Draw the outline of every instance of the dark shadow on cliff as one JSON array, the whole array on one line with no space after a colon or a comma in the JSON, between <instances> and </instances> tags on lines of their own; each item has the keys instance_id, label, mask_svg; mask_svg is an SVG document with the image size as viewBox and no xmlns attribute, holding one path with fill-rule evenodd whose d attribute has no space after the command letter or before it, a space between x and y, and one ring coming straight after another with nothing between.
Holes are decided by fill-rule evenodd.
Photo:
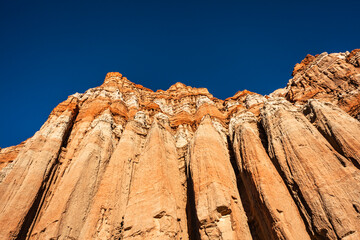
<instances>
[{"instance_id":1,"label":"dark shadow on cliff","mask_svg":"<svg viewBox=\"0 0 360 240\"><path fill-rule=\"evenodd\" d=\"M237 184L238 191L241 199L242 204L246 214L248 220L248 224L253 240L260 240L264 239L262 236L259 222L257 221L253 212L251 209L251 201L247 193L243 182L240 175L240 171L236 162L236 159L234 150L231 143L230 137L228 136L227 138L229 154L231 163L232 166L236 176Z\"/></svg>"},{"instance_id":2,"label":"dark shadow on cliff","mask_svg":"<svg viewBox=\"0 0 360 240\"><path fill-rule=\"evenodd\" d=\"M187 178L187 201L186 208L187 222L188 228L189 240L200 240L199 227L198 217L197 215L195 203L195 196L193 182L190 169L186 168L187 170L187 174L186 172Z\"/></svg>"}]
</instances>

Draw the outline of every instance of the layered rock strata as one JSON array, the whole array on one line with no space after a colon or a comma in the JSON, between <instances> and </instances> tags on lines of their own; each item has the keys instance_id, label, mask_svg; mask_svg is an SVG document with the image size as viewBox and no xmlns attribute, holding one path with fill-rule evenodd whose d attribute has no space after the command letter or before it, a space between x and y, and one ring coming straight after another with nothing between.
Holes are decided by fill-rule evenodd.
<instances>
[{"instance_id":1,"label":"layered rock strata","mask_svg":"<svg viewBox=\"0 0 360 240\"><path fill-rule=\"evenodd\" d=\"M344 53L309 55L294 68L293 77L285 88L264 96L244 90L225 100L216 99L204 88L193 88L177 82L167 90L153 91L130 81L119 73L108 73L103 84L82 94L76 93L55 108L43 126L34 136L17 146L0 149L0 239L203 239L246 239L360 239L360 96L359 91L360 77L359 50Z\"/></svg>"},{"instance_id":2,"label":"layered rock strata","mask_svg":"<svg viewBox=\"0 0 360 240\"><path fill-rule=\"evenodd\" d=\"M341 53L335 53L329 54L325 52L319 55L315 56L308 55L301 63L296 65L293 73L293 77L282 91L282 95L288 100L294 103L304 103L311 98L315 98L324 101L336 104L351 115L360 119L360 92L359 88L360 84L360 72L359 63L360 55L359 48L351 52Z\"/></svg>"}]
</instances>

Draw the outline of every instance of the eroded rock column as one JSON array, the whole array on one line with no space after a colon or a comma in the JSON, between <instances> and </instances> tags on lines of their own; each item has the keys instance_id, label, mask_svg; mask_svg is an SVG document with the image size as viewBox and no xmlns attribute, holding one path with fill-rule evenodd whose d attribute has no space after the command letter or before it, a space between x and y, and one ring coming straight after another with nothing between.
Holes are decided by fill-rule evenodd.
<instances>
[{"instance_id":1,"label":"eroded rock column","mask_svg":"<svg viewBox=\"0 0 360 240\"><path fill-rule=\"evenodd\" d=\"M110 159L102 178L92 204L91 209L80 235L80 239L121 239L123 235L123 222L130 189L130 185L134 171L134 167L138 162L138 156L140 155L142 147L147 131L145 116L141 111L135 117L135 119L128 122L126 126L119 142Z\"/></svg>"},{"instance_id":2,"label":"eroded rock column","mask_svg":"<svg viewBox=\"0 0 360 240\"><path fill-rule=\"evenodd\" d=\"M271 158L277 163L283 177L305 218L309 228L317 238L336 239L360 239L360 221L359 209L360 199L360 185L359 171L354 167L352 163L337 153L321 134L317 130L297 109L288 102L280 98L269 100L265 105L261 112L262 116L262 122L268 137L268 147Z\"/></svg>"},{"instance_id":3,"label":"eroded rock column","mask_svg":"<svg viewBox=\"0 0 360 240\"><path fill-rule=\"evenodd\" d=\"M51 190L54 192L47 197L52 200L42 210L31 234L31 239L49 239L53 238L60 239L70 239L68 238L78 239L91 206L92 200L95 194L106 165L113 151L116 141L112 132L113 119L109 110L105 110L101 115L94 119L89 127L85 136L78 148L77 154L72 158L70 164L62 174L57 176L58 180L57 187Z\"/></svg>"},{"instance_id":4,"label":"eroded rock column","mask_svg":"<svg viewBox=\"0 0 360 240\"><path fill-rule=\"evenodd\" d=\"M243 208L237 187L236 178L231 164L226 141L214 127L209 116L206 116L202 121L195 134L191 145L190 156L190 169L193 182L195 201L195 206L200 227L200 233L201 239L252 239L247 222L247 218Z\"/></svg>"},{"instance_id":5,"label":"eroded rock column","mask_svg":"<svg viewBox=\"0 0 360 240\"><path fill-rule=\"evenodd\" d=\"M138 159L130 185L130 192L124 219L124 228L123 239L188 239L186 216L186 194L182 185L182 179L179 168L178 159L174 138L171 134L167 116L163 114L157 114L154 119L146 140L145 145Z\"/></svg>"},{"instance_id":6,"label":"eroded rock column","mask_svg":"<svg viewBox=\"0 0 360 240\"><path fill-rule=\"evenodd\" d=\"M240 173L239 173L244 185L251 207L251 212L255 217L259 225L259 229L257 229L257 234L261 236L261 239L293 239L301 240L310 239L305 226L296 205L291 196L286 186L266 152L261 141L256 119L254 115L248 112L238 114L231 119L229 128L236 160Z\"/></svg>"},{"instance_id":7,"label":"eroded rock column","mask_svg":"<svg viewBox=\"0 0 360 240\"><path fill-rule=\"evenodd\" d=\"M67 135L71 128L75 117L77 113L77 104L76 99L69 99L58 106L52 113L47 121L41 128L26 144L16 158L12 171L6 176L0 184L0 239L24 239L37 212L47 184L53 171L56 166L61 147L67 140Z\"/></svg>"}]
</instances>

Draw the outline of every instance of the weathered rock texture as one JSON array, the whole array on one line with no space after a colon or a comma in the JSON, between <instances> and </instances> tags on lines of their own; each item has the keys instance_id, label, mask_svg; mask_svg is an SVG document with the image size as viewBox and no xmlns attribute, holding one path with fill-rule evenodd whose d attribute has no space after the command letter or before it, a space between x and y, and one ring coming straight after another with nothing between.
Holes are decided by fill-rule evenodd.
<instances>
[{"instance_id":1,"label":"weathered rock texture","mask_svg":"<svg viewBox=\"0 0 360 240\"><path fill-rule=\"evenodd\" d=\"M239 174L251 206L251 216L259 222L267 223L258 225L257 235L262 239L310 239L297 207L275 167L271 161L262 143L260 134L255 116L249 112L245 112L237 114L231 119L230 126L230 134L237 163L239 170Z\"/></svg>"},{"instance_id":2,"label":"weathered rock texture","mask_svg":"<svg viewBox=\"0 0 360 240\"><path fill-rule=\"evenodd\" d=\"M309 55L294 68L293 77L285 88L264 96L244 90L225 100L216 99L204 88L193 88L177 82L167 90L153 91L128 80L119 73L108 73L103 84L82 94L76 93L55 108L42 128L32 137L17 146L0 149L0 239L172 239L223 239L295 239L360 239L360 50L345 53Z\"/></svg>"},{"instance_id":3,"label":"weathered rock texture","mask_svg":"<svg viewBox=\"0 0 360 240\"><path fill-rule=\"evenodd\" d=\"M286 99L292 102L304 103L311 98L315 98L324 101L336 104L351 115L360 119L360 92L359 88L360 84L360 70L359 66L360 58L360 53L359 48L351 52L341 53L335 53L329 54L325 52L319 55L315 56L308 55L301 63L296 65L293 74L294 77L289 82L283 93Z\"/></svg>"}]
</instances>

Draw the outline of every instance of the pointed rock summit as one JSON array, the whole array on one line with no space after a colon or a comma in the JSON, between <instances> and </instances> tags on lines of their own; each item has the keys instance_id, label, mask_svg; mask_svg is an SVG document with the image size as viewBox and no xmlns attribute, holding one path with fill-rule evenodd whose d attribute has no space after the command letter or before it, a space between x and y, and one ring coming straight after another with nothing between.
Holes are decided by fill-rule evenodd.
<instances>
[{"instance_id":1,"label":"pointed rock summit","mask_svg":"<svg viewBox=\"0 0 360 240\"><path fill-rule=\"evenodd\" d=\"M179 82L164 90L153 91L141 85L132 82L118 72L108 72L102 85L70 96L56 107L39 131L19 145L0 149L0 239L65 239L122 239L126 240L155 239L227 240L276 239L303 240L331 239L356 240L360 238L360 49L349 52L305 56L304 60L294 66L293 77L285 87L265 96L244 90L224 100L213 97L206 88L194 88Z\"/></svg>"}]
</instances>

